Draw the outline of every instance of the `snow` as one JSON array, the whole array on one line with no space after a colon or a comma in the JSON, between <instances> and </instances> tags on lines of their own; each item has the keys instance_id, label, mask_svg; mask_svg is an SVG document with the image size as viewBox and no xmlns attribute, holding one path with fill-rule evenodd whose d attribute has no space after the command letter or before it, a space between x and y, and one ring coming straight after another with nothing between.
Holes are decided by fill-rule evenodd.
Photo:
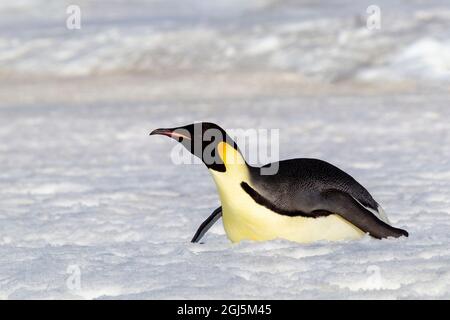
<instances>
[{"instance_id":1,"label":"snow","mask_svg":"<svg viewBox=\"0 0 450 320\"><path fill-rule=\"evenodd\" d=\"M3 106L0 110L2 178L0 184L1 201L0 246L0 290L2 298L328 298L448 298L450 290L449 181L450 138L448 96L407 96L367 97L347 96L280 98L216 101L211 108L202 108L201 101L167 102L151 106L139 103L101 104L97 105L14 107ZM281 158L312 156L330 161L349 172L367 187L384 206L392 223L411 232L409 238L382 241L366 238L361 241L302 245L281 240L259 243L229 244L220 222L207 234L204 245L188 243L196 228L219 204L212 180L202 165L173 165L170 160L170 151L174 143L168 139L147 136L150 130L161 125L189 123L193 118L213 120L226 126L280 128ZM69 265L78 265L81 271L81 290L69 290L66 284ZM264 109L270 116L257 116Z\"/></svg>"},{"instance_id":2,"label":"snow","mask_svg":"<svg viewBox=\"0 0 450 320\"><path fill-rule=\"evenodd\" d=\"M255 0L251 1L224 0L206 1L199 0L111 1L107 4L86 0L78 1L82 16L81 30L69 30L65 28L66 9L70 1L52 1L34 0L0 5L0 65L2 72L41 75L71 76L131 72L163 73L175 70L210 72L237 70L264 70L279 71L293 70L305 76L323 81L340 81L350 79L380 81L386 78L401 81L413 79L450 82L449 50L450 10L446 0L435 0L424 3L404 1L377 1L382 17L380 30L371 31L366 28L367 8L374 3L364 0L355 5L353 1L341 0L339 5L332 1L321 1L321 7L310 1Z\"/></svg>"},{"instance_id":3,"label":"snow","mask_svg":"<svg viewBox=\"0 0 450 320\"><path fill-rule=\"evenodd\" d=\"M217 1L215 6L192 0L173 14L171 7L181 1L111 1L108 11L92 1L78 1L87 18L80 32L67 31L59 12L65 13L65 1L53 1L43 10L34 10L45 1L24 1L0 5L0 209L0 299L104 299L211 298L294 299L314 298L329 299L421 299L450 298L450 125L448 61L448 30L450 19L444 1L430 1L425 4L397 1L385 11L385 31L374 34L359 26L354 17L365 14L365 3L359 8L347 1L322 6L265 0L241 5L241 1ZM379 241L368 237L358 241L299 244L281 240L230 244L220 223L213 226L200 245L189 242L201 222L220 204L213 181L203 165L174 165L170 155L175 143L165 137L147 136L152 129L187 124L196 121L213 121L228 129L279 129L280 158L311 157L327 160L353 175L381 203L393 225L408 230L411 237ZM382 11L389 3L380 0ZM211 20L204 17L213 12Z\"/></svg>"}]
</instances>

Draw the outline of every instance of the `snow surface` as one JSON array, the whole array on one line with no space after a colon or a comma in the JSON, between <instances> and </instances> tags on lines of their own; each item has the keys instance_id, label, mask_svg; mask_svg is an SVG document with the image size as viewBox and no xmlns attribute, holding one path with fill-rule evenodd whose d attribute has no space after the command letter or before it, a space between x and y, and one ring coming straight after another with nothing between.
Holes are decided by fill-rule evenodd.
<instances>
[{"instance_id":1,"label":"snow surface","mask_svg":"<svg viewBox=\"0 0 450 320\"><path fill-rule=\"evenodd\" d=\"M368 15L366 10L374 1L362 0L320 1L320 5L313 1L255 0L251 1L229 0L135 0L131 1L115 0L106 2L87 0L76 1L81 10L82 29L76 32L65 29L66 9L73 2L68 0L22 0L0 3L0 65L2 73L46 74L72 76L125 72L145 72L158 73L178 70L202 72L240 70L294 71L312 79L331 81L356 80L418 80L450 82L450 7L447 0L403 1L379 0L375 2L381 9L381 30L366 29Z\"/></svg>"},{"instance_id":2,"label":"snow surface","mask_svg":"<svg viewBox=\"0 0 450 320\"><path fill-rule=\"evenodd\" d=\"M208 108L198 101L149 105L137 104L56 106L4 107L0 109L1 174L0 243L0 293L3 298L354 298L450 298L450 292L450 161L450 138L448 97L389 96L381 97L363 97L331 96L322 98L280 98L216 101ZM281 128L281 158L304 156L325 159L343 168L363 183L384 206L392 223L411 232L409 238L379 241L369 238L352 242L299 244L282 241L230 244L219 223L205 237L205 244L189 244L190 239L198 226L219 203L214 185L206 169L200 165L174 166L169 155L174 143L162 137L148 137L148 131L159 126L187 123L195 119L208 119L230 127ZM69 265L78 265L81 270L81 291L69 290L66 285ZM265 117L258 115L264 109Z\"/></svg>"},{"instance_id":3,"label":"snow surface","mask_svg":"<svg viewBox=\"0 0 450 320\"><path fill-rule=\"evenodd\" d=\"M201 1L109 1L108 10L92 1L79 1L87 20L79 33L64 29L65 1L22 0L0 5L0 298L150 299L155 298L210 298L297 299L310 298L367 299L450 298L450 112L448 30L450 19L445 1L393 1L392 12L386 9L385 30L372 37L353 17L365 14L365 3L359 8L346 1L322 6L294 1L218 1L210 7ZM176 126L202 120L213 121L229 129L268 128L280 129L280 158L309 157L324 159L342 168L361 182L384 207L393 225L409 230L410 238L380 241L367 237L360 241L299 244L281 240L230 244L219 222L206 236L204 245L188 243L199 225L219 204L213 181L202 165L173 165L169 155L175 143L163 137L148 137L149 132L158 127ZM79 269L81 277L79 289L72 281ZM199 12L214 17L197 22ZM151 33L156 41L143 41Z\"/></svg>"}]
</instances>

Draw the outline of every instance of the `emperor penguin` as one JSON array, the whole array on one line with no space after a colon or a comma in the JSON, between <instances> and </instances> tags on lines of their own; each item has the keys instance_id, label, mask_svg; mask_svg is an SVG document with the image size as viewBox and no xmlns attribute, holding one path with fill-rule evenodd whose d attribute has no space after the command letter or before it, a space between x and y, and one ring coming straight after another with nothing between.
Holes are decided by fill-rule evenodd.
<instances>
[{"instance_id":1,"label":"emperor penguin","mask_svg":"<svg viewBox=\"0 0 450 320\"><path fill-rule=\"evenodd\" d=\"M191 242L198 242L210 227L221 217L227 237L233 242L245 240L261 241L275 239L283 239L303 243L325 240L332 241L358 239L367 234L376 239L394 237L409 236L407 231L391 226L383 210L366 189L347 173L327 162L318 159L300 158L285 160L259 167L248 165L236 144L221 127L213 123L203 122L174 128L162 128L152 131L149 135L163 135L173 138L204 163L213 177L222 204L202 224ZM278 169L274 172L266 174L272 170L264 170L271 166Z\"/></svg>"}]
</instances>

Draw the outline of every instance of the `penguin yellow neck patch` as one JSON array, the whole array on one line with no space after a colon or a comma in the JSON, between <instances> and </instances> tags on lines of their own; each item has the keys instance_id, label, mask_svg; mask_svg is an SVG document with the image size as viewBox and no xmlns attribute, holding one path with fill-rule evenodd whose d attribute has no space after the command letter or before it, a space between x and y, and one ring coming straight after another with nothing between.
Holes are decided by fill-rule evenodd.
<instances>
[{"instance_id":1,"label":"penguin yellow neck patch","mask_svg":"<svg viewBox=\"0 0 450 320\"><path fill-rule=\"evenodd\" d=\"M245 164L245 161L240 152L226 142L220 142L217 147L218 148L218 152L221 159L225 165L227 167L235 165L240 165Z\"/></svg>"}]
</instances>

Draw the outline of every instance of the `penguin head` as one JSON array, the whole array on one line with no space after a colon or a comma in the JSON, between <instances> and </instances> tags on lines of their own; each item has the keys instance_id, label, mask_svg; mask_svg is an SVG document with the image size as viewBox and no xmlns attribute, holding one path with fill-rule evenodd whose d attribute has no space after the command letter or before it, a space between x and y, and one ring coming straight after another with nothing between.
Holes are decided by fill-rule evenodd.
<instances>
[{"instance_id":1,"label":"penguin head","mask_svg":"<svg viewBox=\"0 0 450 320\"><path fill-rule=\"evenodd\" d=\"M225 172L226 170L227 159L226 154L236 153L240 154L239 150L236 144L221 127L216 124L208 122L200 122L179 127L171 128L160 128L152 131L149 135L162 135L167 136L179 142L191 153L196 156L210 169L220 172Z\"/></svg>"}]
</instances>

